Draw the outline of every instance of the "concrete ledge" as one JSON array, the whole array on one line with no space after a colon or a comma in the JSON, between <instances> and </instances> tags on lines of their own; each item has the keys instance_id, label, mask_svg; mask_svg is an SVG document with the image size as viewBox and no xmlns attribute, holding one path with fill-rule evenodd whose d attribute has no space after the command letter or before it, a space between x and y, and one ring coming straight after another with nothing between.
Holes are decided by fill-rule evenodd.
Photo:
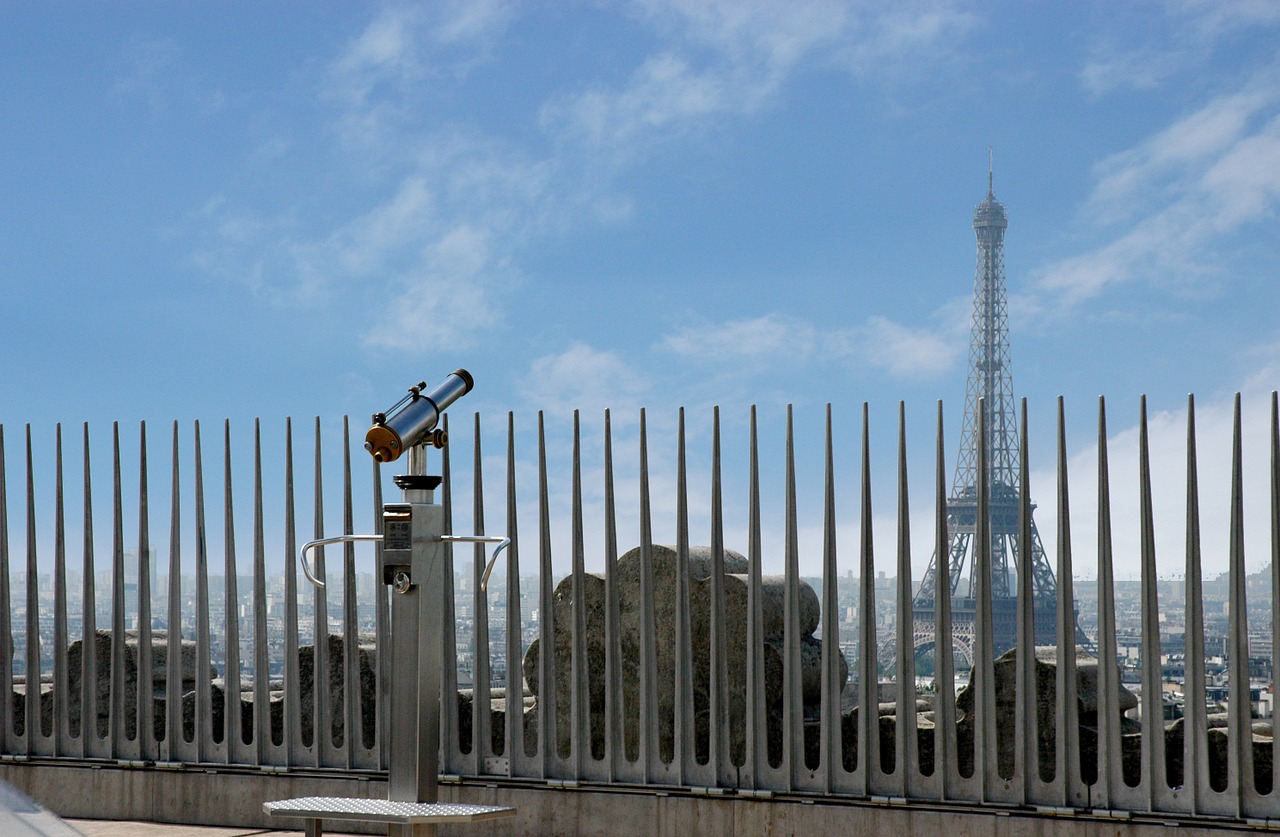
<instances>
[{"instance_id":1,"label":"concrete ledge","mask_svg":"<svg viewBox=\"0 0 1280 837\"><path fill-rule=\"evenodd\" d=\"M441 784L440 802L515 807L516 816L501 820L444 826L445 833L459 835L642 835L764 837L768 835L850 833L899 837L979 837L1212 837L1226 830L1265 831L1245 821L1176 821L1172 818L1115 820L1079 811L948 806L937 803L877 804L872 800L814 797L752 798L735 794L710 796L687 789L612 787L550 788L544 783L497 781ZM172 770L32 761L0 763L0 777L62 817L248 827L302 829L302 822L269 817L261 809L264 802L306 796L334 796L385 799L386 785L383 775L282 772L208 766ZM385 834L385 826L349 822L342 829L360 833Z\"/></svg>"}]
</instances>

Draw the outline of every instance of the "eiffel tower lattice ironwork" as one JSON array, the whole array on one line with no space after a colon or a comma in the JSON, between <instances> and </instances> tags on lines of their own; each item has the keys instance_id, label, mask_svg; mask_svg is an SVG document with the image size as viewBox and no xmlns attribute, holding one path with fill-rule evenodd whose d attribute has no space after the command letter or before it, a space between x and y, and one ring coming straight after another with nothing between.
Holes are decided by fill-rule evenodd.
<instances>
[{"instance_id":1,"label":"eiffel tower lattice ironwork","mask_svg":"<svg viewBox=\"0 0 1280 837\"><path fill-rule=\"evenodd\" d=\"M1019 543L1019 443L1011 376L1003 244L1008 223L1004 207L993 195L993 169L989 169L987 196L975 209L973 222L977 243L971 342L963 429L952 491L947 500L948 542L945 556L933 555L913 602L913 637L916 654L933 647L935 626L935 594L939 583L940 567L945 567L952 597L952 633L957 652L972 661L976 614L977 578L978 486L984 472L986 476L993 600L992 635L996 655L1014 646L1016 627L1016 574L1028 567L1032 577L1035 643L1052 645L1055 635L1056 582L1032 517L1029 544ZM985 425L985 445L979 446L979 427ZM979 462L980 446L987 451L987 462ZM979 423L980 404L985 410L985 422Z\"/></svg>"}]
</instances>

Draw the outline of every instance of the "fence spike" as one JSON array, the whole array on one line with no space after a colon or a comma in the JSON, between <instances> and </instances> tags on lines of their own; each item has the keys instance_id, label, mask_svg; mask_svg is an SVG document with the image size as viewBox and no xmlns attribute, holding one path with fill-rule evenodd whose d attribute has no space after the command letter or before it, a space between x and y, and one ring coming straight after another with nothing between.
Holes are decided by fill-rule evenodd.
<instances>
[{"instance_id":1,"label":"fence spike","mask_svg":"<svg viewBox=\"0 0 1280 837\"><path fill-rule=\"evenodd\" d=\"M786 775L785 790L794 790L801 772L806 769L804 744L801 639L799 615L799 568L793 418L792 405L787 405L785 452L786 473L785 490L785 539L784 548L785 590L783 652L783 745L782 762Z\"/></svg>"},{"instance_id":2,"label":"fence spike","mask_svg":"<svg viewBox=\"0 0 1280 837\"><path fill-rule=\"evenodd\" d=\"M53 661L53 718L54 754L61 756L70 754L69 704L68 695L69 685L67 652L68 632L64 489L63 472L62 431L60 422L55 428L55 549Z\"/></svg>"},{"instance_id":3,"label":"fence spike","mask_svg":"<svg viewBox=\"0 0 1280 837\"><path fill-rule=\"evenodd\" d=\"M934 652L936 693L934 739L935 752L934 767L939 799L949 799L961 778L959 773L954 662L954 647L952 631L952 575L945 563L935 571L945 583L934 582L935 601ZM940 562L950 555L950 537L948 531L947 490L946 486L943 401L939 400L937 406L935 460L935 541L934 552Z\"/></svg>"},{"instance_id":4,"label":"fence spike","mask_svg":"<svg viewBox=\"0 0 1280 837\"><path fill-rule=\"evenodd\" d=\"M119 428L118 423L113 423L113 539L112 562L112 614L110 712L110 733L111 751L116 758L136 758L136 751L132 741L127 740L126 717L127 694L131 689L136 696L136 682L130 684L126 678L125 611L125 591L121 462Z\"/></svg>"},{"instance_id":5,"label":"fence spike","mask_svg":"<svg viewBox=\"0 0 1280 837\"><path fill-rule=\"evenodd\" d=\"M1228 670L1229 686L1228 713L1228 793L1232 794L1237 817L1249 813L1249 800L1255 794L1250 693L1249 688L1249 653L1244 532L1241 396L1237 391L1234 398L1232 428L1232 463L1230 493Z\"/></svg>"},{"instance_id":6,"label":"fence spike","mask_svg":"<svg viewBox=\"0 0 1280 837\"><path fill-rule=\"evenodd\" d=\"M175 420L172 427L169 558L167 607L166 664L166 679L165 760L172 762L180 761L188 755L188 751L181 709L182 692L181 549L181 528L179 434L179 424Z\"/></svg>"},{"instance_id":7,"label":"fence spike","mask_svg":"<svg viewBox=\"0 0 1280 837\"><path fill-rule=\"evenodd\" d=\"M711 481L711 590L710 613L708 751L710 774L714 782L727 787L736 779L731 750L732 736L729 708L732 704L728 686L727 665L728 657L726 627L725 556L721 467L721 432L719 407L715 406L713 411Z\"/></svg>"},{"instance_id":8,"label":"fence spike","mask_svg":"<svg viewBox=\"0 0 1280 837\"><path fill-rule=\"evenodd\" d=\"M254 699L253 720L253 752L257 764L277 764L282 756L273 739L270 718L270 660L268 644L267 581L266 575L261 432L260 418L254 418L253 534L253 633L254 637L253 688Z\"/></svg>"},{"instance_id":9,"label":"fence spike","mask_svg":"<svg viewBox=\"0 0 1280 837\"><path fill-rule=\"evenodd\" d=\"M869 432L869 405L864 401L862 409L860 486L860 566L858 622L859 639L858 650L859 696L857 769L862 773L864 793L883 793L888 789L879 778L882 771L878 721L878 647L875 622L876 614L873 522Z\"/></svg>"},{"instance_id":10,"label":"fence spike","mask_svg":"<svg viewBox=\"0 0 1280 837\"><path fill-rule=\"evenodd\" d=\"M1146 397L1141 397L1139 434L1140 522L1142 652L1142 783L1145 788L1144 801L1149 809L1155 808L1158 800L1167 795L1168 784L1165 774L1162 691L1155 534L1150 468L1149 437Z\"/></svg>"},{"instance_id":11,"label":"fence spike","mask_svg":"<svg viewBox=\"0 0 1280 837\"><path fill-rule=\"evenodd\" d=\"M480 583L485 567L484 545L478 543L473 546L473 658L472 745L473 767L475 775L485 774L485 757L491 750L491 727L490 688L491 682L488 595ZM480 413L474 413L473 465L473 508L472 512L474 531L477 535L485 534L483 479Z\"/></svg>"},{"instance_id":12,"label":"fence spike","mask_svg":"<svg viewBox=\"0 0 1280 837\"><path fill-rule=\"evenodd\" d=\"M612 783L634 775L626 753L624 732L628 723L635 723L627 712L622 686L621 657L621 635L618 587L618 553L616 507L612 446L611 413L607 408L604 413L604 536L605 560L605 636L606 646L605 661L605 758L607 765L607 780Z\"/></svg>"},{"instance_id":13,"label":"fence spike","mask_svg":"<svg viewBox=\"0 0 1280 837\"><path fill-rule=\"evenodd\" d=\"M676 542L674 652L671 656L674 677L673 708L673 765L678 784L694 784L691 778L695 749L692 745L694 733L692 701L692 663L690 647L691 635L690 619L688 507L686 447L684 412L683 406L678 410L677 429L677 476L676 499L677 507Z\"/></svg>"},{"instance_id":14,"label":"fence spike","mask_svg":"<svg viewBox=\"0 0 1280 837\"><path fill-rule=\"evenodd\" d=\"M194 478L196 578L196 659L197 671L207 671L212 666L208 560L202 457L202 448L200 424L197 420L194 425ZM213 723L211 683L205 677L198 677L195 691L195 732L200 761L217 761L221 748L226 742L225 733L220 743L215 738L216 732Z\"/></svg>"},{"instance_id":15,"label":"fence spike","mask_svg":"<svg viewBox=\"0 0 1280 837\"><path fill-rule=\"evenodd\" d=\"M223 629L225 633L224 706L223 712L226 731L224 735L224 753L227 763L239 763L249 759L250 750L243 738L241 695L240 634L238 616L238 574L236 558L230 425L229 419L224 419L224 535L223 539L224 573Z\"/></svg>"},{"instance_id":16,"label":"fence spike","mask_svg":"<svg viewBox=\"0 0 1280 837\"><path fill-rule=\"evenodd\" d=\"M509 412L507 426L506 515L506 533L511 542L507 550L506 603L506 634L507 680L505 723L505 752L508 756L513 775L530 775L531 763L524 736L524 683L521 675L524 652L521 633L522 622L519 565L519 545L517 505L514 414Z\"/></svg>"},{"instance_id":17,"label":"fence spike","mask_svg":"<svg viewBox=\"0 0 1280 837\"><path fill-rule=\"evenodd\" d=\"M1072 546L1071 541L1068 464L1066 442L1064 399L1059 395L1057 406L1057 653L1055 722L1054 785L1056 789L1054 801L1058 805L1078 807L1084 802L1078 742L1079 720L1076 655L1077 651L1076 638L1077 626L1073 582Z\"/></svg>"},{"instance_id":18,"label":"fence spike","mask_svg":"<svg viewBox=\"0 0 1280 837\"><path fill-rule=\"evenodd\" d=\"M1098 412L1098 504L1097 509L1098 547L1097 551L1098 573L1099 715L1096 754L1096 790L1100 805L1110 808L1124 782L1120 757L1119 702L1119 681L1117 661L1109 479L1105 405L1105 399L1100 396Z\"/></svg>"},{"instance_id":19,"label":"fence spike","mask_svg":"<svg viewBox=\"0 0 1280 837\"><path fill-rule=\"evenodd\" d=\"M539 679L537 727L542 778L555 777L554 764L559 752L559 734L557 682L554 637L554 593L548 481L544 414L539 410L538 417L539 572L539 653L537 663Z\"/></svg>"},{"instance_id":20,"label":"fence spike","mask_svg":"<svg viewBox=\"0 0 1280 837\"><path fill-rule=\"evenodd\" d=\"M842 746L841 697L844 683L840 664L842 660L839 637L839 615L834 452L832 407L828 402L825 412L823 504L823 553L821 627L822 653L822 674L820 744L820 758L823 774L823 791L830 794L838 787L844 771Z\"/></svg>"},{"instance_id":21,"label":"fence spike","mask_svg":"<svg viewBox=\"0 0 1280 837\"><path fill-rule=\"evenodd\" d=\"M139 510L138 533L138 618L139 644L137 669L139 677L137 687L137 725L141 759L154 761L159 757L154 724L154 701L148 697L154 694L151 596L152 592L152 568L149 523L149 486L146 423L142 421L139 430Z\"/></svg>"},{"instance_id":22,"label":"fence spike","mask_svg":"<svg viewBox=\"0 0 1280 837\"><path fill-rule=\"evenodd\" d=\"M108 752L103 746L98 726L96 627L96 598L91 478L89 433L88 422L83 423L83 500L82 605L80 727L80 754L86 758L105 757Z\"/></svg>"},{"instance_id":23,"label":"fence spike","mask_svg":"<svg viewBox=\"0 0 1280 837\"><path fill-rule=\"evenodd\" d=\"M571 626L571 704L570 755L572 762L572 774L575 779L585 778L588 763L591 758L590 750L590 682L588 669L586 612L584 599L586 592L582 499L580 416L576 409L573 416L571 539L571 587L572 591Z\"/></svg>"},{"instance_id":24,"label":"fence spike","mask_svg":"<svg viewBox=\"0 0 1280 837\"><path fill-rule=\"evenodd\" d=\"M900 401L898 406L897 541L897 582L895 658L895 675L898 683L896 699L895 736L895 790L901 797L918 788L919 766L918 762L914 625L912 602L912 567L906 433L905 402Z\"/></svg>"},{"instance_id":25,"label":"fence spike","mask_svg":"<svg viewBox=\"0 0 1280 837\"><path fill-rule=\"evenodd\" d=\"M1185 681L1191 683L1205 684L1204 618L1203 609L1197 451L1194 395L1188 395L1187 418L1187 482L1185 560ZM1211 793L1207 743L1207 712L1204 688L1191 688L1186 690L1184 697L1183 771L1182 786L1192 812L1199 812Z\"/></svg>"}]
</instances>

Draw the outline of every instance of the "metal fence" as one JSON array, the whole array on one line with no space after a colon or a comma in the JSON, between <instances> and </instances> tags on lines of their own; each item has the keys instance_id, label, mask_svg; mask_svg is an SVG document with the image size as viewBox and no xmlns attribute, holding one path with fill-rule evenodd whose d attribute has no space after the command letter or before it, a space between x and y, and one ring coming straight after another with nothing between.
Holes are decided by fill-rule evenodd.
<instances>
[{"instance_id":1,"label":"metal fence","mask_svg":"<svg viewBox=\"0 0 1280 837\"><path fill-rule=\"evenodd\" d=\"M677 787L739 795L814 794L904 802L1010 804L1059 811L1082 808L1257 820L1280 819L1280 797L1270 779L1280 740L1255 734L1250 715L1240 405L1236 396L1230 497L1228 683L1225 735L1212 731L1203 688L1206 665L1194 403L1188 408L1185 566L1186 712L1176 737L1163 728L1159 619L1146 407L1139 428L1141 583L1141 733L1125 718L1117 650L1106 410L1098 409L1097 719L1082 726L1073 559L1063 404L1057 403L1056 664L1046 677L1034 654L1031 576L1020 572L1013 704L997 692L990 583L979 587L971 706L957 704L949 596L938 593L935 693L918 693L912 645L911 565L905 420L899 408L897 461L896 618L892 660L880 660L874 583L860 583L848 686L840 650L838 585L842 568L868 582L876 577L868 416L862 408L857 559L838 550L831 407L825 421L819 645L804 640L794 440L790 410L786 418L782 578L763 576L760 447L754 408L750 416L746 573L726 571L719 411L711 419L709 568L704 595L691 596L688 482L683 410L676 425L674 586L656 583L648 434L642 410L638 432L638 537L636 588L622 594L611 422L606 411L601 445L603 566L590 575L585 562L581 432L574 414L567 577L554 577L549 473L546 435L539 415L535 538L521 539L515 418L506 419L505 483L496 499L484 491L480 417L476 415L471 447L469 526L505 530L512 543L489 591L478 584L486 557L477 545L462 593L446 598L443 687L442 738L442 774L546 780L551 783ZM298 581L293 428L286 423L281 456L264 458L259 425L253 432L251 536L235 535L231 427L224 425L222 534L207 531L200 426L194 426L190 459L180 457L180 427L173 424L166 574L153 567L147 429L142 425L127 492L119 428L113 429L109 566L95 524L88 427L84 427L79 523L68 528L61 427L56 432L51 563L47 533L37 527L38 485L30 426L25 433L25 562L10 528L7 478L0 479L0 626L0 696L0 754L5 759L107 760L140 766L220 765L371 771L387 768L388 592L375 578L361 589L354 544L344 546L336 600ZM340 450L342 532L378 526L382 481L375 464L366 484L353 469L345 419ZM1269 449L1272 602L1280 599L1280 428L1272 392ZM934 549L945 555L947 526L941 403L937 407ZM314 536L326 537L322 433L317 419L310 487ZM880 707L878 676L883 661L898 674L893 706ZM727 583L745 586L745 628L729 618ZM448 448L442 460L446 520L455 519ZM782 608L775 655L765 646L770 606ZM1026 403L1022 405L1021 485L1029 485ZM265 482L283 487L283 501L264 490L264 460L282 469ZM470 657L471 688L459 690L459 655ZM67 529L82 535L76 580ZM1030 500L1023 490L1020 526L1029 543ZM520 596L525 572L537 575L536 598ZM179 471L189 460L195 473L189 502ZM243 576L238 542L251 542L251 570ZM977 549L979 578L989 578L990 550ZM818 676L817 699L806 702L805 671ZM352 495L361 496L368 522L357 527ZM1272 611L1269 645L1280 649L1280 623ZM283 557L283 573L267 572L268 553ZM986 519L987 487L978 486L979 521ZM221 585L209 552L221 541ZM467 564L451 552L446 579ZM0 426L0 478L6 474L4 429ZM639 620L628 636L623 610Z\"/></svg>"}]
</instances>

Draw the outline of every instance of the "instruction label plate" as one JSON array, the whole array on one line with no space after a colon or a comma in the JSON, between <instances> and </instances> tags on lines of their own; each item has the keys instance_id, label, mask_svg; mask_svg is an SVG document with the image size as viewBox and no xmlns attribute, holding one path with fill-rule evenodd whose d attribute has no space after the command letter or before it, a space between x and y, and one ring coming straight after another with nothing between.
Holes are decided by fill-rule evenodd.
<instances>
[{"instance_id":1,"label":"instruction label plate","mask_svg":"<svg viewBox=\"0 0 1280 837\"><path fill-rule=\"evenodd\" d=\"M412 520L385 520L384 525L383 543L386 550L410 550L412 545Z\"/></svg>"}]
</instances>

